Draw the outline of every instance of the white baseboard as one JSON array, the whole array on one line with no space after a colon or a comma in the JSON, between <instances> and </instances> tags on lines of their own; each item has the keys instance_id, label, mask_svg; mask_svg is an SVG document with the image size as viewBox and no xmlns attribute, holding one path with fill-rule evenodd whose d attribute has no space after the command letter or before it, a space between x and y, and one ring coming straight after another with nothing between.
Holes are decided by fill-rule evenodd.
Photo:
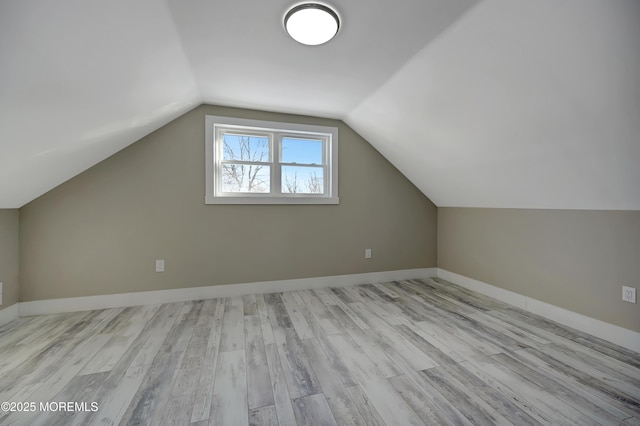
<instances>
[{"instance_id":1,"label":"white baseboard","mask_svg":"<svg viewBox=\"0 0 640 426\"><path fill-rule=\"evenodd\" d=\"M369 283L385 282L399 280L435 277L437 273L436 268L421 268L415 269L390 271L299 279L223 285L127 293L57 299L42 300L19 303L19 316L28 316L101 309L163 303L177 302L264 293L279 292L329 287L341 287Z\"/></svg>"},{"instance_id":2,"label":"white baseboard","mask_svg":"<svg viewBox=\"0 0 640 426\"><path fill-rule=\"evenodd\" d=\"M640 352L640 333L577 313L528 297L461 275L442 269L437 267L437 276L460 286L477 292L565 325L634 351Z\"/></svg>"},{"instance_id":3,"label":"white baseboard","mask_svg":"<svg viewBox=\"0 0 640 426\"><path fill-rule=\"evenodd\" d=\"M19 304L17 303L5 308L0 310L0 327L18 318L19 316Z\"/></svg>"}]
</instances>

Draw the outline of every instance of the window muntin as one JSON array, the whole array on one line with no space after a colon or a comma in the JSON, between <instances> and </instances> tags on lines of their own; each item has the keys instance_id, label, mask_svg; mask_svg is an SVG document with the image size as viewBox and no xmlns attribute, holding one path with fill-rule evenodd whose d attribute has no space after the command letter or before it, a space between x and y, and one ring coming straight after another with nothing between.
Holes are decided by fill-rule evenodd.
<instances>
[{"instance_id":1,"label":"window muntin","mask_svg":"<svg viewBox=\"0 0 640 426\"><path fill-rule=\"evenodd\" d=\"M279 204L337 204L337 128L230 118L206 116L207 177L205 202L211 204L249 203L258 204L268 203Z\"/></svg>"}]
</instances>

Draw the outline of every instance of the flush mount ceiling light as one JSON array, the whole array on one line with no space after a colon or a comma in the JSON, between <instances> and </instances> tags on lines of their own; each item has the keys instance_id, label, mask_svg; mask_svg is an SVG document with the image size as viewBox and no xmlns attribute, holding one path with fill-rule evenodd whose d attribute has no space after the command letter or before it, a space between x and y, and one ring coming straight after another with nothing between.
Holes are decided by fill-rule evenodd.
<instances>
[{"instance_id":1,"label":"flush mount ceiling light","mask_svg":"<svg viewBox=\"0 0 640 426\"><path fill-rule=\"evenodd\" d=\"M333 38L337 33L340 27L340 21L337 13L329 7L322 4L314 3L305 3L292 7L286 14L284 20L284 26L287 32L292 38L300 43L307 45L319 45L327 42Z\"/></svg>"}]
</instances>

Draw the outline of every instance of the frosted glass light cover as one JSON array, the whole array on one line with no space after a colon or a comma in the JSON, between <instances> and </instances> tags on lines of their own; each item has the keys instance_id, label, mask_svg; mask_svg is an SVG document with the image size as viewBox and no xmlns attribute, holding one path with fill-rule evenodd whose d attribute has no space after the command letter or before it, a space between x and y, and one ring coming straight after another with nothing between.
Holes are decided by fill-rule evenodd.
<instances>
[{"instance_id":1,"label":"frosted glass light cover","mask_svg":"<svg viewBox=\"0 0 640 426\"><path fill-rule=\"evenodd\" d=\"M285 28L289 35L295 40L306 45L319 45L325 43L333 38L336 34L339 28L338 16L326 6L315 4L304 4L293 8L285 18Z\"/></svg>"}]
</instances>

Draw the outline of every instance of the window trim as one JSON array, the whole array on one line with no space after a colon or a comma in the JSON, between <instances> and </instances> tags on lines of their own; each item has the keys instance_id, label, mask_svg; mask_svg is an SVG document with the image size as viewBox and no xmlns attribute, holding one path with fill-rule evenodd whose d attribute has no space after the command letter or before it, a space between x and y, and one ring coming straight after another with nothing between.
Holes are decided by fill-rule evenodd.
<instances>
[{"instance_id":1,"label":"window trim","mask_svg":"<svg viewBox=\"0 0 640 426\"><path fill-rule=\"evenodd\" d=\"M333 127L247 119L219 116L205 115L205 204L339 204L338 189L338 127ZM216 131L216 126L225 127L238 127L238 131L243 131L276 134L295 137L316 137L321 136L326 137L326 145L323 149L323 160L327 162L325 177L327 194L296 194L280 193L281 187L277 186L277 191L268 193L229 193L221 194L217 185L219 184L217 171L221 163L221 147L215 143ZM279 168L290 163L283 163L279 146L274 137L270 142L270 168ZM281 182L272 181L270 185L281 185ZM276 172L280 177L280 169Z\"/></svg>"}]
</instances>

